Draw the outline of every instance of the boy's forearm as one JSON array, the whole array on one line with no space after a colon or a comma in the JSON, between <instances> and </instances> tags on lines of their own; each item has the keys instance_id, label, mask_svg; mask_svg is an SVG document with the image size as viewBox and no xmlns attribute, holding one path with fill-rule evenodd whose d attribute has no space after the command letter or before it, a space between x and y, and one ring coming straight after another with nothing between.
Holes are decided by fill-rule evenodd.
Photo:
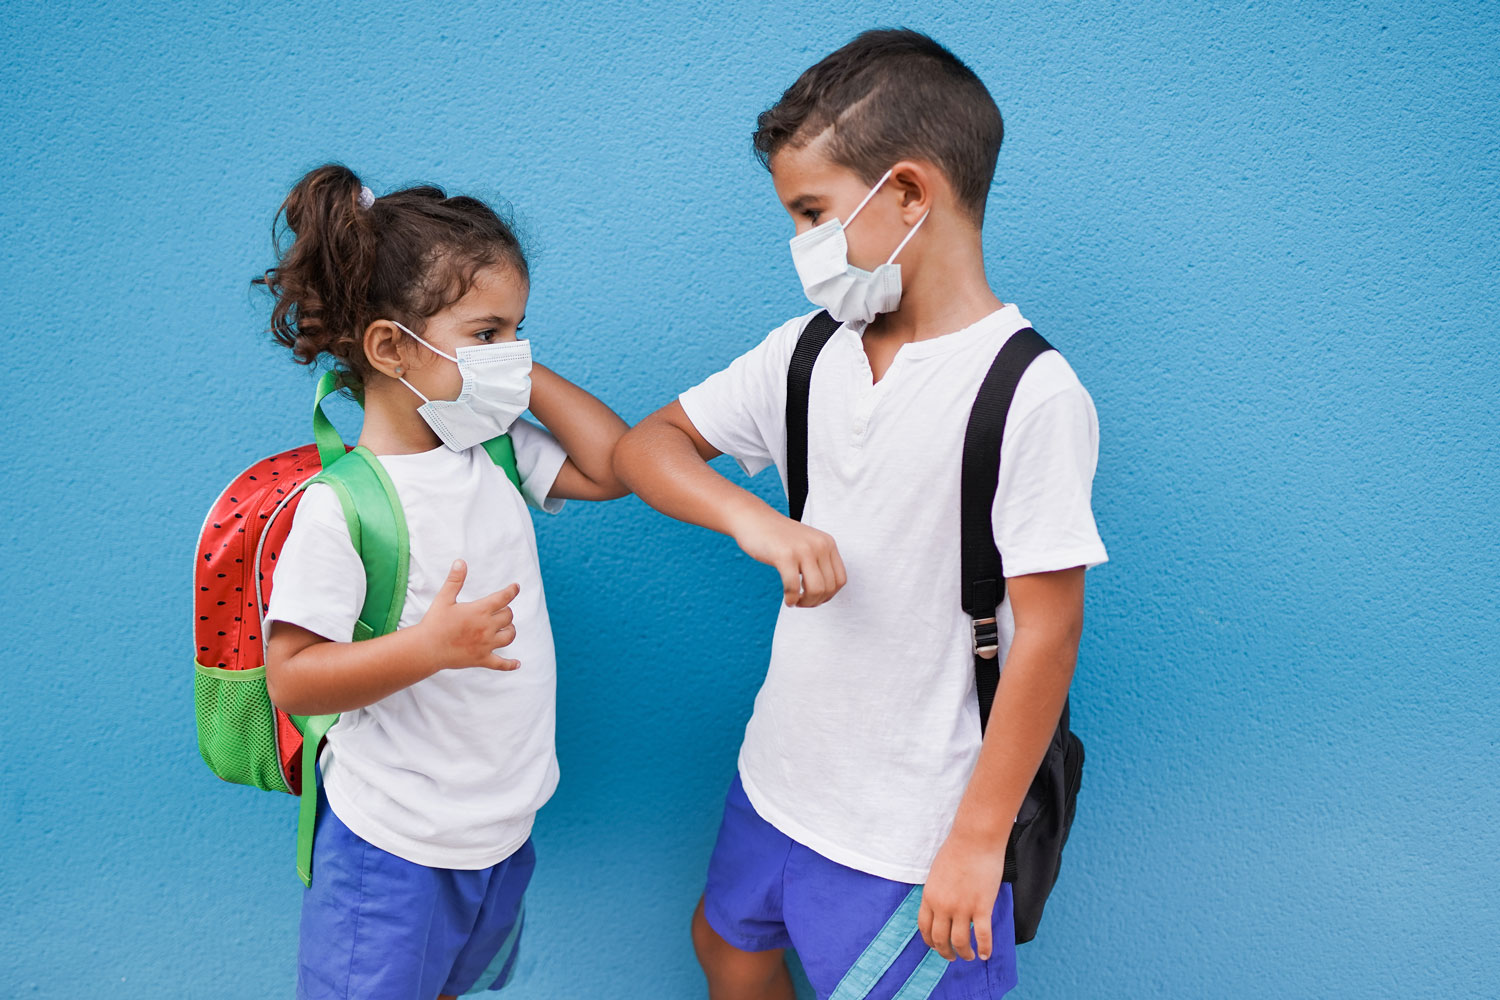
<instances>
[{"instance_id":1,"label":"boy's forearm","mask_svg":"<svg viewBox=\"0 0 1500 1000\"><path fill-rule=\"evenodd\" d=\"M532 413L560 443L576 467L593 482L603 486L620 486L619 492L625 492L613 473L612 458L615 447L628 428L624 421L598 398L544 366L534 363L532 370L532 393L529 407Z\"/></svg>"},{"instance_id":2,"label":"boy's forearm","mask_svg":"<svg viewBox=\"0 0 1500 1000\"><path fill-rule=\"evenodd\" d=\"M1084 569L1080 568L1017 577L1008 581L1016 628L1000 677L978 760L955 817L952 836L1003 850L1014 820L1055 732L1073 675L1083 623Z\"/></svg>"},{"instance_id":3,"label":"boy's forearm","mask_svg":"<svg viewBox=\"0 0 1500 1000\"><path fill-rule=\"evenodd\" d=\"M748 519L776 514L775 510L753 494L733 484L710 468L686 432L653 415L629 432L616 448L615 471L624 484L652 507L671 517L734 537Z\"/></svg>"},{"instance_id":4,"label":"boy's forearm","mask_svg":"<svg viewBox=\"0 0 1500 1000\"><path fill-rule=\"evenodd\" d=\"M368 706L435 673L438 667L430 652L430 646L418 625L360 642L318 641L283 659L273 656L268 658L267 683L272 702L293 715L334 714Z\"/></svg>"},{"instance_id":5,"label":"boy's forearm","mask_svg":"<svg viewBox=\"0 0 1500 1000\"><path fill-rule=\"evenodd\" d=\"M1015 818L1053 736L1067 696L1074 666L1076 647L1042 637L1032 640L1018 632L1002 671L981 751L954 820L953 835L971 838L1003 850Z\"/></svg>"}]
</instances>

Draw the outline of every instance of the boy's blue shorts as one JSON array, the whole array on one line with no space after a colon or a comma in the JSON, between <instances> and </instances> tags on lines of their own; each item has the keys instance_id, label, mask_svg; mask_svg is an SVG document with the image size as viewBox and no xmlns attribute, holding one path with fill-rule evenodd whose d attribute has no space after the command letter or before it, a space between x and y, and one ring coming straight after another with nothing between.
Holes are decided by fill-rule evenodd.
<instances>
[{"instance_id":1,"label":"boy's blue shorts","mask_svg":"<svg viewBox=\"0 0 1500 1000\"><path fill-rule=\"evenodd\" d=\"M523 921L522 899L536 863L530 839L509 857L488 869L470 870L431 868L412 863L369 844L346 827L324 802L320 803L315 836L312 886L304 893L299 938L297 997L302 1000L433 1000L440 995L499 989L507 982L514 968Z\"/></svg>"},{"instance_id":2,"label":"boy's blue shorts","mask_svg":"<svg viewBox=\"0 0 1500 1000\"><path fill-rule=\"evenodd\" d=\"M881 947L873 944L914 887L837 864L780 832L753 810L737 774L729 791L706 882L703 907L710 926L728 943L746 952L794 947L819 1000L830 998L858 960ZM943 969L931 996L937 1000L991 1000L1007 993L1017 982L1011 885L1002 883L992 917L993 953L988 961L960 959L939 967L940 955L927 960L933 970ZM898 957L867 993L869 1000L892 1000L930 951L920 937L913 910L909 918L909 938L904 919L892 927ZM849 983L840 996L851 995Z\"/></svg>"}]
</instances>

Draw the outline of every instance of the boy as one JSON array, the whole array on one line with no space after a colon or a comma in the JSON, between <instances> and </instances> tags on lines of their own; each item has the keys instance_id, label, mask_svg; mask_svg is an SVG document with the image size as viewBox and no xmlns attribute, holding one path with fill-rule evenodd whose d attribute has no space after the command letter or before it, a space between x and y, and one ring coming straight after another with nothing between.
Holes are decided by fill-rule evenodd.
<instances>
[{"instance_id":1,"label":"boy","mask_svg":"<svg viewBox=\"0 0 1500 1000\"><path fill-rule=\"evenodd\" d=\"M905 30L866 32L807 71L759 121L754 143L796 228L792 254L808 297L841 322L813 368L808 417L808 498L800 524L717 475L705 462L727 452L751 475L774 463L787 481L785 407L788 360L812 313L780 326L756 347L642 422L621 441L614 458L618 477L662 513L731 535L748 555L777 569L785 589L767 676L747 729L692 934L712 1000L789 1000L794 996L782 949L795 946L819 998L924 996L901 987L932 947L949 962L931 995L949 1000L1000 997L1016 983L1010 886L1001 883L1008 832L1062 712L1081 634L1085 569L1107 559L1089 507L1098 431L1092 401L1060 354L1048 351L1026 369L1009 413L991 522L1009 584L997 613L1003 670L985 738L981 741L968 619L960 605L959 494L962 444L971 403L999 347L1027 321L987 287L979 230L1003 130L999 111L978 77L931 38ZM872 988L843 981L917 883L926 887L899 956Z\"/></svg>"}]
</instances>

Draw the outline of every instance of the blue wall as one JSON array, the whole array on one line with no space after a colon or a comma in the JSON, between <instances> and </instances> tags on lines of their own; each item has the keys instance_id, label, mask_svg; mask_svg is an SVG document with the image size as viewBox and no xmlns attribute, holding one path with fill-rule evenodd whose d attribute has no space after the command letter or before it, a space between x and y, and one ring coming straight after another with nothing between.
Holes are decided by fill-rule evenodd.
<instances>
[{"instance_id":1,"label":"blue wall","mask_svg":"<svg viewBox=\"0 0 1500 1000\"><path fill-rule=\"evenodd\" d=\"M905 21L946 41L989 82L1008 122L985 235L993 284L1065 351L1096 399L1103 429L1095 509L1113 561L1090 576L1089 617L1073 704L1091 756L1075 839L1040 941L1023 949L1021 997L1494 997L1498 980L1500 629L1494 292L1500 142L1500 20L1493 5L1264 6L1209 14L1193 3L1104 14L1094 6L928 1L912 9L870 4L581 10L546 4L199 7L11 3L0 17L0 287L4 296L6 485L0 508L3 795L0 985L17 997L289 996L300 889L291 867L292 802L215 782L196 756L190 701L189 566L202 513L228 477L259 456L306 439L310 378L260 333L267 310L247 280L268 263L271 213L301 171L342 158L379 190L421 179L512 202L536 251L529 328L538 354L636 420L805 308L785 245L791 230L746 142L755 117L804 67L864 27ZM538 524L560 653L560 793L540 816L530 944L515 998L702 996L685 930L777 611L778 583L725 539L659 518L633 499Z\"/></svg>"}]
</instances>

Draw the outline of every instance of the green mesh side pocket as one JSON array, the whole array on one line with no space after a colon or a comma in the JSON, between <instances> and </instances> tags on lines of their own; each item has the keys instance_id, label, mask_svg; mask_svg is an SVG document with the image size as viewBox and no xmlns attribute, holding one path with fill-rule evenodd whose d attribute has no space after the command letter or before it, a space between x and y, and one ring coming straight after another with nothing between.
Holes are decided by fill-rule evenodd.
<instances>
[{"instance_id":1,"label":"green mesh side pocket","mask_svg":"<svg viewBox=\"0 0 1500 1000\"><path fill-rule=\"evenodd\" d=\"M275 737L276 717L265 686L264 667L234 671L205 667L195 662L194 695L199 751L214 774L227 781L250 785L267 790L289 792L279 762Z\"/></svg>"}]
</instances>

